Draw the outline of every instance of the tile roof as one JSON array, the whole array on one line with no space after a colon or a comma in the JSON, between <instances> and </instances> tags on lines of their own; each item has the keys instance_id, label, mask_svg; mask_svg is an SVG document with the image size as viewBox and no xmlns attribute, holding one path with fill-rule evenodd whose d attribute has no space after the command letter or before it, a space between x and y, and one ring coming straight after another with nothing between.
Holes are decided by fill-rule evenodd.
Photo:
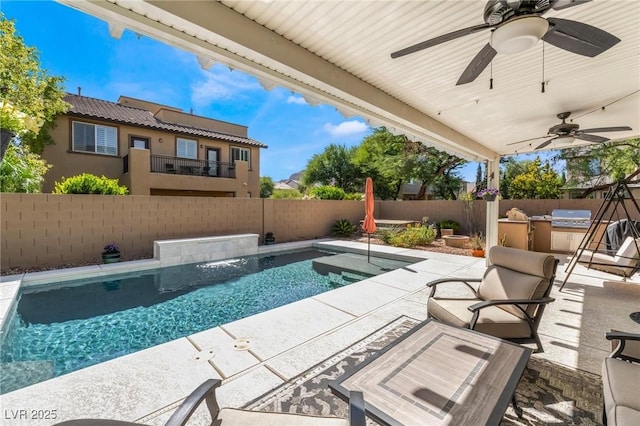
<instances>
[{"instance_id":1,"label":"tile roof","mask_svg":"<svg viewBox=\"0 0 640 426\"><path fill-rule=\"evenodd\" d=\"M71 94L65 95L65 101L72 105L67 114L75 116L81 116L102 119L135 126L145 127L177 133L191 135L260 147L267 147L266 145L251 138L233 135L212 130L184 125L163 122L157 118L149 111L104 100Z\"/></svg>"}]
</instances>

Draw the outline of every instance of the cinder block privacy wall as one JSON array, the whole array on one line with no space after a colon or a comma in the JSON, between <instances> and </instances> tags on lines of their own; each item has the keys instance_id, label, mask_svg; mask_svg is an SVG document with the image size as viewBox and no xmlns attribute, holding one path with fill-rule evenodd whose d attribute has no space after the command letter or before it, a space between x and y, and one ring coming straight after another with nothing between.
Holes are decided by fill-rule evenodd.
<instances>
[{"instance_id":1,"label":"cinder block privacy wall","mask_svg":"<svg viewBox=\"0 0 640 426\"><path fill-rule=\"evenodd\" d=\"M343 217L357 224L364 217L364 205L363 201L278 200L251 198L183 197L175 196L113 196L91 195L13 194L3 193L1 197L0 261L2 268L40 266L58 266L67 264L100 263L103 245L114 242L120 247L124 260L135 258L153 257L153 241L160 240L252 233L260 235L260 244L266 232L274 232L277 242L284 242L329 237L332 224ZM468 224L464 201L376 201L375 217L382 219L419 220L427 216L431 222L452 218L461 224L464 232L484 229L486 205L484 201L475 201L470 215L472 224ZM546 214L557 208L591 210L594 216L601 204L601 200L505 200L500 203L501 214L513 207L519 207L531 216Z\"/></svg>"}]
</instances>

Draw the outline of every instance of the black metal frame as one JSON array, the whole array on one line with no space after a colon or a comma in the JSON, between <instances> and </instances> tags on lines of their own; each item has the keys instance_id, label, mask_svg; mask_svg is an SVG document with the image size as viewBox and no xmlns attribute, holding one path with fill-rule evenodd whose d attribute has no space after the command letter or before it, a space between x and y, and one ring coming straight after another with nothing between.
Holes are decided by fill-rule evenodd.
<instances>
[{"instance_id":1,"label":"black metal frame","mask_svg":"<svg viewBox=\"0 0 640 426\"><path fill-rule=\"evenodd\" d=\"M605 338L608 340L619 340L618 344L611 354L607 357L612 358L619 358L619 359L631 362L640 362L638 358L623 354L625 346L626 340L640 341L640 334L616 331L612 331L605 334Z\"/></svg>"},{"instance_id":2,"label":"black metal frame","mask_svg":"<svg viewBox=\"0 0 640 426\"><path fill-rule=\"evenodd\" d=\"M473 315L469 325L469 329L474 330L478 320L481 309L498 305L511 305L516 307L524 314L524 318L527 322L531 331L530 337L526 338L504 338L507 340L517 343L536 343L537 349L533 352L538 353L544 352L537 330L546 305L554 301L554 298L549 297L555 279L555 275L559 260L555 259L553 271L549 284L542 298L538 299L518 299L496 300L485 300L469 306L468 309ZM445 278L428 282L426 286L432 288L429 297L435 296L436 289L438 285L451 282L462 283L472 290L477 298L477 290L468 283L473 282L482 282L483 279L451 278ZM538 305L534 315L532 317L522 305ZM434 317L429 312L429 317Z\"/></svg>"},{"instance_id":3,"label":"black metal frame","mask_svg":"<svg viewBox=\"0 0 640 426\"><path fill-rule=\"evenodd\" d=\"M605 220L610 221L617 212L620 205L626 214L628 219L631 220L631 215L626 205L625 201L630 200L636 211L640 216L640 207L637 202L632 196L626 180L618 182L607 194L604 201L599 208L587 232L583 238L578 248L569 262L565 270L567 274L558 291L562 291L575 267L579 260L584 252L591 243L595 241L595 235L600 224ZM593 262L591 258L586 267L603 263ZM639 252L640 248L635 240L639 235L634 235L634 243ZM630 276L640 268L640 263L635 266ZM603 233L597 243L596 247L601 247ZM609 217L605 218L607 211L611 211ZM632 233L637 232L636 228L632 226ZM627 280L625 275L622 280ZM628 198L624 195L629 194Z\"/></svg>"},{"instance_id":4,"label":"black metal frame","mask_svg":"<svg viewBox=\"0 0 640 426\"><path fill-rule=\"evenodd\" d=\"M191 416L204 400L210 412L212 419L216 419L220 409L216 400L215 391L221 384L221 380L217 379L209 379L202 384L188 396L169 419L165 426L185 426ZM351 392L349 399L350 408L349 413L349 424L352 426L365 426L366 423L364 405L364 398L362 392Z\"/></svg>"},{"instance_id":5,"label":"black metal frame","mask_svg":"<svg viewBox=\"0 0 640 426\"><path fill-rule=\"evenodd\" d=\"M221 384L221 379L208 379L195 389L180 405L165 424L165 426L183 426L187 424L193 414L201 404L205 400L214 425L220 409L216 399L215 391ZM351 392L350 399L349 424L352 426L365 426L366 422L364 404L364 400L362 392ZM78 419L59 423L56 426L85 426L89 425L94 426L134 426L136 423L121 421L101 419Z\"/></svg>"},{"instance_id":6,"label":"black metal frame","mask_svg":"<svg viewBox=\"0 0 640 426\"><path fill-rule=\"evenodd\" d=\"M209 177L210 178L235 178L235 164L224 162L212 162L205 160L191 159L151 154L150 157L150 171L153 173L161 173L181 175ZM210 174L211 169L215 170L215 174Z\"/></svg>"},{"instance_id":7,"label":"black metal frame","mask_svg":"<svg viewBox=\"0 0 640 426\"><path fill-rule=\"evenodd\" d=\"M605 338L610 341L614 340L618 340L618 344L611 354L607 358L616 358L628 362L640 363L640 359L627 355L623 354L625 346L626 340L640 341L640 334L631 333L618 331L612 331L605 333ZM606 409L603 402L603 422L606 426L607 422Z\"/></svg>"}]
</instances>

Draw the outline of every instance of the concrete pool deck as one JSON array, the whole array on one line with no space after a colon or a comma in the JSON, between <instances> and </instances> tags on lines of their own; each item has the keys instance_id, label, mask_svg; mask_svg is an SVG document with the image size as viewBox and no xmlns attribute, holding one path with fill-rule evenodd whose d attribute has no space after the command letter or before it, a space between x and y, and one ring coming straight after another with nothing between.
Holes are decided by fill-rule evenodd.
<instances>
[{"instance_id":1,"label":"concrete pool deck","mask_svg":"<svg viewBox=\"0 0 640 426\"><path fill-rule=\"evenodd\" d=\"M160 425L166 421L181 400L207 378L222 378L224 382L217 395L221 406L241 406L357 341L403 314L421 320L426 318L427 291L424 283L447 276L480 277L485 269L485 259L373 245L371 253L385 253L390 256L413 256L424 260L406 267L306 299L43 382L0 396L0 406L5 414L2 424L11 425L35 424L46 425L69 419L85 417L118 419ZM561 294L557 290L564 279L568 256L560 256L561 262L552 295L557 300L547 307L539 330L546 352L535 356L599 374L602 360L611 350L603 334L611 328L640 333L640 325L628 318L631 312L640 310L640 278L637 274L623 285L608 281L619 281L619 277L577 266ZM367 244L349 241L315 241L259 247L259 252L289 250L311 246L366 253ZM32 410L55 411L55 419L29 419ZM234 350L235 339L248 339L249 349L242 351ZM19 410L28 410L23 419Z\"/></svg>"}]
</instances>

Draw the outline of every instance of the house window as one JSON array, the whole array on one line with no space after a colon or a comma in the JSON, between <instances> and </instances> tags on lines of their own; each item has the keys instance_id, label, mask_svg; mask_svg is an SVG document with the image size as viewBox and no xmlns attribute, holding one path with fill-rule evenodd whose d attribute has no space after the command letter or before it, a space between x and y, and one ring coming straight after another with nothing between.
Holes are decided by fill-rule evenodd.
<instances>
[{"instance_id":1,"label":"house window","mask_svg":"<svg viewBox=\"0 0 640 426\"><path fill-rule=\"evenodd\" d=\"M250 150L246 148L235 147L231 147L231 160L232 162L239 161L245 161L248 163L249 169L251 169L250 156Z\"/></svg>"},{"instance_id":2,"label":"house window","mask_svg":"<svg viewBox=\"0 0 640 426\"><path fill-rule=\"evenodd\" d=\"M72 131L73 151L97 153L116 156L118 154L117 145L117 128L113 127L73 121Z\"/></svg>"},{"instance_id":3,"label":"house window","mask_svg":"<svg viewBox=\"0 0 640 426\"><path fill-rule=\"evenodd\" d=\"M175 140L177 141L176 150L176 156L184 158L197 159L197 140L182 138L179 137Z\"/></svg>"},{"instance_id":4,"label":"house window","mask_svg":"<svg viewBox=\"0 0 640 426\"><path fill-rule=\"evenodd\" d=\"M132 136L130 136L130 142L131 140L130 146L134 148L143 149L149 149L149 139L147 138Z\"/></svg>"}]
</instances>

